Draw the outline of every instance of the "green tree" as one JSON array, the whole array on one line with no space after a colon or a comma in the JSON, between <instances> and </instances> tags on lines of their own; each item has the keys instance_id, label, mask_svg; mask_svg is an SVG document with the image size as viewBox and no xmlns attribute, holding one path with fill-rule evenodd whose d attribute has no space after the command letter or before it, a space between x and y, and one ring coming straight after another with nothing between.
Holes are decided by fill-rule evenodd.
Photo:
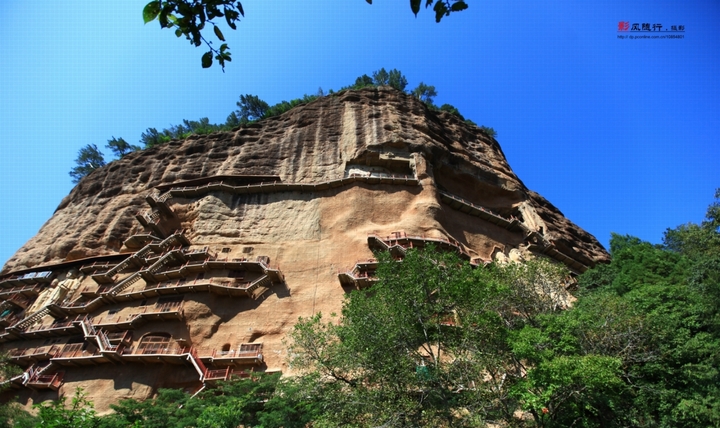
<instances>
[{"instance_id":1,"label":"green tree","mask_svg":"<svg viewBox=\"0 0 720 428\"><path fill-rule=\"evenodd\" d=\"M321 315L301 320L292 331L291 364L321 380L324 394L329 402L321 418L330 425L397 426L479 425L493 421L515 424L516 399L510 395L510 388L527 370L513 354L508 337L510 330L520 328L541 314L560 310L562 290L558 288L566 274L548 262L532 261L525 268L513 265L474 269L453 254L411 250L400 264L385 254L379 254L378 283L368 290L354 291L344 303L341 318L335 322L325 322ZM539 303L527 304L525 298Z\"/></svg>"},{"instance_id":2,"label":"green tree","mask_svg":"<svg viewBox=\"0 0 720 428\"><path fill-rule=\"evenodd\" d=\"M149 128L141 134L140 142L144 144L145 149L154 147L168 142L172 139L170 135L166 132L161 133L155 128Z\"/></svg>"},{"instance_id":3,"label":"green tree","mask_svg":"<svg viewBox=\"0 0 720 428\"><path fill-rule=\"evenodd\" d=\"M464 121L465 119L461 114L459 110L454 106L446 103L439 107L439 110L442 111L452 114L460 118L460 119Z\"/></svg>"},{"instance_id":4,"label":"green tree","mask_svg":"<svg viewBox=\"0 0 720 428\"><path fill-rule=\"evenodd\" d=\"M364 87L372 86L376 85L375 84L372 77L368 76L367 74L363 74L363 75L357 78L354 84L351 88L354 89L360 89Z\"/></svg>"},{"instance_id":5,"label":"green tree","mask_svg":"<svg viewBox=\"0 0 720 428\"><path fill-rule=\"evenodd\" d=\"M37 426L37 420L28 412L22 408L21 408L19 404L14 402L10 402L0 405L0 428L31 428Z\"/></svg>"},{"instance_id":6,"label":"green tree","mask_svg":"<svg viewBox=\"0 0 720 428\"><path fill-rule=\"evenodd\" d=\"M493 128L484 126L482 126L481 125L480 130L488 136L494 139L495 138L497 134L495 130Z\"/></svg>"},{"instance_id":7,"label":"green tree","mask_svg":"<svg viewBox=\"0 0 720 428\"><path fill-rule=\"evenodd\" d=\"M117 158L122 158L127 154L133 151L142 150L139 146L129 144L122 138L116 139L113 135L112 139L108 140L108 144L105 146L108 148L114 153Z\"/></svg>"},{"instance_id":8,"label":"green tree","mask_svg":"<svg viewBox=\"0 0 720 428\"><path fill-rule=\"evenodd\" d=\"M408 82L406 77L397 69L393 69L388 72L388 85L400 91L404 91L407 86Z\"/></svg>"},{"instance_id":9,"label":"green tree","mask_svg":"<svg viewBox=\"0 0 720 428\"><path fill-rule=\"evenodd\" d=\"M720 254L720 233L717 232L720 227L720 187L715 192L715 200L708 208L706 214L706 218L699 224L688 223L673 229L667 229L664 235L664 245L667 249L684 254L690 257L701 257L707 255L715 255Z\"/></svg>"},{"instance_id":10,"label":"green tree","mask_svg":"<svg viewBox=\"0 0 720 428\"><path fill-rule=\"evenodd\" d=\"M38 411L36 427L49 428L96 428L98 421L92 403L88 400L86 394L78 387L68 407L66 404L66 396L47 404L43 404L32 406Z\"/></svg>"},{"instance_id":11,"label":"green tree","mask_svg":"<svg viewBox=\"0 0 720 428\"><path fill-rule=\"evenodd\" d=\"M21 427L29 427L34 426L34 419L28 412L21 408L18 404L11 401L6 403L0 404L0 428ZM0 386L0 392L6 391L10 386L7 380L11 379L16 376L22 373L21 369L10 361L9 356L5 353L0 353L0 378L4 381Z\"/></svg>"},{"instance_id":12,"label":"green tree","mask_svg":"<svg viewBox=\"0 0 720 428\"><path fill-rule=\"evenodd\" d=\"M720 262L716 245L719 232L713 223L717 217L717 199L708 209L706 220L699 225L688 224L666 231L666 241L663 246L652 245L630 236L613 235L611 241L612 264L589 271L580 278L581 298L573 313L584 319L608 319L598 311L615 314L611 316L628 330L613 328L616 333L611 335L586 321L582 330L595 332L590 336L593 352L619 357L626 386L625 406L616 406L612 413L618 418L632 419L635 425L684 427L703 426L720 426L720 371L720 320L719 316ZM618 334L637 339L624 348L606 339ZM613 311L601 310L597 301L616 302Z\"/></svg>"},{"instance_id":13,"label":"green tree","mask_svg":"<svg viewBox=\"0 0 720 428\"><path fill-rule=\"evenodd\" d=\"M236 111L234 111L230 113L226 119L225 126L230 129L235 128L243 124L243 122L240 117Z\"/></svg>"},{"instance_id":14,"label":"green tree","mask_svg":"<svg viewBox=\"0 0 720 428\"><path fill-rule=\"evenodd\" d=\"M221 130L224 128L220 125L212 124L209 122L209 118L203 117L196 121L184 119L182 127L183 134L207 134Z\"/></svg>"},{"instance_id":15,"label":"green tree","mask_svg":"<svg viewBox=\"0 0 720 428\"><path fill-rule=\"evenodd\" d=\"M160 389L156 398L144 401L130 399L122 400L117 404L111 406L115 413L99 418L98 428L144 427L151 428L183 428L187 427L210 428L233 428L239 426L257 426L259 417L263 411L265 403L269 401L275 392L280 374L255 374L250 378L232 380L204 390L196 396L192 396L180 390Z\"/></svg>"},{"instance_id":16,"label":"green tree","mask_svg":"<svg viewBox=\"0 0 720 428\"><path fill-rule=\"evenodd\" d=\"M431 85L427 85L422 82L420 82L418 86L412 91L412 95L413 95L420 100L429 105L434 105L433 101L437 94L435 87Z\"/></svg>"},{"instance_id":17,"label":"green tree","mask_svg":"<svg viewBox=\"0 0 720 428\"><path fill-rule=\"evenodd\" d=\"M378 86L390 86L400 91L404 91L408 83L406 78L398 69L391 69L389 72L382 68L372 73L373 75L371 84ZM362 83L368 82L367 76L364 75L356 81L356 86L358 86L358 80L362 79Z\"/></svg>"},{"instance_id":18,"label":"green tree","mask_svg":"<svg viewBox=\"0 0 720 428\"><path fill-rule=\"evenodd\" d=\"M267 401L262 410L257 416L258 424L264 428L304 428L323 419L323 409L328 406L326 398L333 396L330 392L334 386L322 381L315 376L294 376L279 380L275 392Z\"/></svg>"},{"instance_id":19,"label":"green tree","mask_svg":"<svg viewBox=\"0 0 720 428\"><path fill-rule=\"evenodd\" d=\"M100 152L95 144L88 144L88 145L80 149L78 153L78 156L75 161L76 165L69 173L72 178L73 183L77 183L85 176L96 169L106 165L103 154Z\"/></svg>"},{"instance_id":20,"label":"green tree","mask_svg":"<svg viewBox=\"0 0 720 428\"><path fill-rule=\"evenodd\" d=\"M383 68L372 73L374 77L372 77L374 85L378 86L389 85L389 73Z\"/></svg>"},{"instance_id":21,"label":"green tree","mask_svg":"<svg viewBox=\"0 0 720 428\"><path fill-rule=\"evenodd\" d=\"M262 100L257 96L248 94L246 95L241 95L240 100L236 104L239 108L236 112L237 117L239 117L241 123L262 119L270 108L267 102Z\"/></svg>"}]
</instances>

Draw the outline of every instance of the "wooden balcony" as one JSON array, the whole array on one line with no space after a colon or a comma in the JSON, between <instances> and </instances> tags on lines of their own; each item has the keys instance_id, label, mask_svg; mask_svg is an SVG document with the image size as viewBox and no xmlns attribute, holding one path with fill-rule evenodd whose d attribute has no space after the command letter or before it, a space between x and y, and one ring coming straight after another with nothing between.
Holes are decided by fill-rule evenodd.
<instances>
[{"instance_id":1,"label":"wooden balcony","mask_svg":"<svg viewBox=\"0 0 720 428\"><path fill-rule=\"evenodd\" d=\"M30 284L28 285L23 285L2 289L0 289L0 299L4 300L9 298L14 295L21 295L27 298L33 298L37 297L40 292L46 287L44 284Z\"/></svg>"},{"instance_id":2,"label":"wooden balcony","mask_svg":"<svg viewBox=\"0 0 720 428\"><path fill-rule=\"evenodd\" d=\"M16 314L17 310L11 307L4 307L8 305L3 305L2 310L3 315L0 319L0 327L5 328L14 324L24 319Z\"/></svg>"},{"instance_id":3,"label":"wooden balcony","mask_svg":"<svg viewBox=\"0 0 720 428\"><path fill-rule=\"evenodd\" d=\"M78 366L93 365L105 363L113 361L109 357L101 353L98 347L83 342L79 343L67 344L58 352L54 355L51 361L57 364L65 366Z\"/></svg>"},{"instance_id":4,"label":"wooden balcony","mask_svg":"<svg viewBox=\"0 0 720 428\"><path fill-rule=\"evenodd\" d=\"M124 294L116 296L116 300L136 300L168 295L174 295L207 291L209 286L208 280L195 280L188 282L183 279L166 281L160 283L148 284L143 290L137 290Z\"/></svg>"},{"instance_id":5,"label":"wooden balcony","mask_svg":"<svg viewBox=\"0 0 720 428\"><path fill-rule=\"evenodd\" d=\"M141 345L134 349L125 349L122 353L122 360L126 361L148 363L160 363L183 364L186 362L190 353L190 348L169 344L165 347L145 346Z\"/></svg>"},{"instance_id":6,"label":"wooden balcony","mask_svg":"<svg viewBox=\"0 0 720 428\"><path fill-rule=\"evenodd\" d=\"M84 298L80 298L83 300L77 300L73 302L67 303L60 307L65 312L72 315L85 314L92 312L101 307L104 303L101 298L95 298L91 300L85 300Z\"/></svg>"},{"instance_id":7,"label":"wooden balcony","mask_svg":"<svg viewBox=\"0 0 720 428\"><path fill-rule=\"evenodd\" d=\"M50 283L54 277L53 273L50 271L42 271L38 272L31 272L20 274L15 274L4 277L0 280L0 288L7 288L31 284L44 283Z\"/></svg>"},{"instance_id":8,"label":"wooden balcony","mask_svg":"<svg viewBox=\"0 0 720 428\"><path fill-rule=\"evenodd\" d=\"M133 339L133 332L130 330L125 330L117 332L107 333L107 338L110 344L118 345L122 344L127 346L131 344Z\"/></svg>"},{"instance_id":9,"label":"wooden balcony","mask_svg":"<svg viewBox=\"0 0 720 428\"><path fill-rule=\"evenodd\" d=\"M52 358L62 347L62 345L46 345L48 346L43 346L31 348L19 348L11 350L8 353L10 360L15 363L22 366L27 366L42 361L46 361Z\"/></svg>"},{"instance_id":10,"label":"wooden balcony","mask_svg":"<svg viewBox=\"0 0 720 428\"><path fill-rule=\"evenodd\" d=\"M339 281L345 286L353 286L358 289L366 288L370 286L378 280L374 273L377 269L377 260L373 259L365 260L359 261L351 268L344 272L338 274Z\"/></svg>"},{"instance_id":11,"label":"wooden balcony","mask_svg":"<svg viewBox=\"0 0 720 428\"><path fill-rule=\"evenodd\" d=\"M100 274L106 272L114 267L117 263L110 263L106 261L94 261L96 262L86 264L81 266L79 270L86 275Z\"/></svg>"},{"instance_id":12,"label":"wooden balcony","mask_svg":"<svg viewBox=\"0 0 720 428\"><path fill-rule=\"evenodd\" d=\"M33 303L35 297L28 297L22 294L18 293L3 296L5 302L10 303L21 309L25 309Z\"/></svg>"},{"instance_id":13,"label":"wooden balcony","mask_svg":"<svg viewBox=\"0 0 720 428\"><path fill-rule=\"evenodd\" d=\"M143 247L149 243L155 241L160 241L160 238L150 234L143 233L141 234L137 234L133 235L124 241L125 246L130 249L139 249Z\"/></svg>"},{"instance_id":14,"label":"wooden balcony","mask_svg":"<svg viewBox=\"0 0 720 428\"><path fill-rule=\"evenodd\" d=\"M234 273L233 277L196 278L191 280L184 277L177 279L148 284L141 290L134 290L127 293L118 294L113 297L113 301L123 301L136 300L165 295L177 295L186 293L203 292L207 291L217 294L233 297L250 297L257 300L272 284L284 282L284 275L277 269L268 268L259 262L253 262L242 259L234 259L230 261L206 260L198 261L199 271L214 269L228 269L227 265L230 265L230 270ZM191 274L191 270L182 271L193 265L192 261L180 267L182 275ZM252 273L255 278L249 280L245 280L246 273ZM218 262L224 266L215 266Z\"/></svg>"},{"instance_id":15,"label":"wooden balcony","mask_svg":"<svg viewBox=\"0 0 720 428\"><path fill-rule=\"evenodd\" d=\"M473 216L479 217L491 223L512 231L525 231L526 229L523 223L514 217L506 218L484 207L476 205L457 196L440 190L438 190L439 195L442 202L448 205L452 208Z\"/></svg>"},{"instance_id":16,"label":"wooden balcony","mask_svg":"<svg viewBox=\"0 0 720 428\"><path fill-rule=\"evenodd\" d=\"M449 239L444 237L432 237L421 235L408 235L403 232L394 232L388 236L380 236L374 233L368 234L368 245L370 249L389 251L393 257L400 259L404 258L407 250L414 248L423 248L432 243L438 250L455 251L461 258L469 261L471 258L470 254L465 251L461 244L453 239Z\"/></svg>"},{"instance_id":17,"label":"wooden balcony","mask_svg":"<svg viewBox=\"0 0 720 428\"><path fill-rule=\"evenodd\" d=\"M220 381L227 381L234 377L245 378L249 378L251 374L245 370L235 370L228 366L228 367L221 369L207 369L203 376L203 381L211 383L211 384Z\"/></svg>"},{"instance_id":18,"label":"wooden balcony","mask_svg":"<svg viewBox=\"0 0 720 428\"><path fill-rule=\"evenodd\" d=\"M219 350L215 349L209 350L198 350L199 358L205 363L224 366L249 365L258 365L262 364L264 360L262 352L262 343L250 343L248 344L241 344L238 349L228 350Z\"/></svg>"},{"instance_id":19,"label":"wooden balcony","mask_svg":"<svg viewBox=\"0 0 720 428\"><path fill-rule=\"evenodd\" d=\"M350 185L355 183L384 184L415 186L419 184L417 178L411 175L384 173L369 173L363 174L352 174L343 178L313 183L285 183L278 180L264 183L242 185L238 185L224 178L220 180L210 182L195 186L180 185L172 186L168 193L178 197L193 197L216 191L241 194L267 193L292 191L307 192L320 191Z\"/></svg>"},{"instance_id":20,"label":"wooden balcony","mask_svg":"<svg viewBox=\"0 0 720 428\"><path fill-rule=\"evenodd\" d=\"M182 307L182 301L178 302L170 302L144 307L138 312L130 314L126 316L108 316L92 321L96 328L102 328L109 332L115 332L132 329L149 321L163 321L180 320L184 319L184 313Z\"/></svg>"},{"instance_id":21,"label":"wooden balcony","mask_svg":"<svg viewBox=\"0 0 720 428\"><path fill-rule=\"evenodd\" d=\"M21 333L21 337L30 338L53 337L60 336L66 336L75 333L80 332L80 328L78 323L86 318L86 315L77 315L75 318L60 320L48 325L33 325Z\"/></svg>"},{"instance_id":22,"label":"wooden balcony","mask_svg":"<svg viewBox=\"0 0 720 428\"><path fill-rule=\"evenodd\" d=\"M33 376L25 385L31 388L38 390L43 390L47 389L57 391L62 384L64 375L64 372L61 371L53 374L44 374Z\"/></svg>"}]
</instances>

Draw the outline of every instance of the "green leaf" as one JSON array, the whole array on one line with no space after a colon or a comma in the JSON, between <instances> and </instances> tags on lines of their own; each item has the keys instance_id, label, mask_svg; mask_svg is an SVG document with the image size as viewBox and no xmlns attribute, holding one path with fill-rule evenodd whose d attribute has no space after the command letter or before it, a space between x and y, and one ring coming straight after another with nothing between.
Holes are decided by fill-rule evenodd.
<instances>
[{"instance_id":1,"label":"green leaf","mask_svg":"<svg viewBox=\"0 0 720 428\"><path fill-rule=\"evenodd\" d=\"M225 41L225 39L221 31L218 26L214 26L214 32L215 34L221 41Z\"/></svg>"},{"instance_id":2,"label":"green leaf","mask_svg":"<svg viewBox=\"0 0 720 428\"><path fill-rule=\"evenodd\" d=\"M183 33L182 29L180 28L179 28L175 30L175 33L176 37L180 37Z\"/></svg>"},{"instance_id":3,"label":"green leaf","mask_svg":"<svg viewBox=\"0 0 720 428\"><path fill-rule=\"evenodd\" d=\"M462 0L455 2L451 7L451 11L454 12L456 12L464 10L468 8L468 5L463 1Z\"/></svg>"},{"instance_id":4,"label":"green leaf","mask_svg":"<svg viewBox=\"0 0 720 428\"><path fill-rule=\"evenodd\" d=\"M211 67L212 63L212 53L213 52L209 51L204 54L203 55L201 59L203 68L207 68Z\"/></svg>"},{"instance_id":5,"label":"green leaf","mask_svg":"<svg viewBox=\"0 0 720 428\"><path fill-rule=\"evenodd\" d=\"M234 22L237 18L237 12L230 10L225 9L225 18L227 23L230 28L234 30L237 29L235 22Z\"/></svg>"},{"instance_id":6,"label":"green leaf","mask_svg":"<svg viewBox=\"0 0 720 428\"><path fill-rule=\"evenodd\" d=\"M446 6L444 2L442 0L438 0L435 4L434 9L436 13L436 21L438 24L441 20L443 16L447 15L448 11Z\"/></svg>"},{"instance_id":7,"label":"green leaf","mask_svg":"<svg viewBox=\"0 0 720 428\"><path fill-rule=\"evenodd\" d=\"M410 0L411 8L415 16L419 13L421 2L421 0Z\"/></svg>"},{"instance_id":8,"label":"green leaf","mask_svg":"<svg viewBox=\"0 0 720 428\"><path fill-rule=\"evenodd\" d=\"M366 0L367 3L372 5L372 0Z\"/></svg>"},{"instance_id":9,"label":"green leaf","mask_svg":"<svg viewBox=\"0 0 720 428\"><path fill-rule=\"evenodd\" d=\"M237 3L237 8L241 15L244 17L244 11L242 6L240 2Z\"/></svg>"},{"instance_id":10,"label":"green leaf","mask_svg":"<svg viewBox=\"0 0 720 428\"><path fill-rule=\"evenodd\" d=\"M146 24L156 19L161 9L161 0L156 0L152 1L145 6L143 10L143 15L144 23Z\"/></svg>"}]
</instances>

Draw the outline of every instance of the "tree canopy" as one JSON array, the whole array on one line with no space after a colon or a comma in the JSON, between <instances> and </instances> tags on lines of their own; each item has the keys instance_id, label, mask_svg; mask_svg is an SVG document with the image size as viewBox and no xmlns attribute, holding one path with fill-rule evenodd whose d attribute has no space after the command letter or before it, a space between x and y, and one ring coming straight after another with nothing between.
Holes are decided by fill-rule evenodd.
<instances>
[{"instance_id":1,"label":"tree canopy","mask_svg":"<svg viewBox=\"0 0 720 428\"><path fill-rule=\"evenodd\" d=\"M113 135L112 139L108 140L108 144L105 146L109 149L119 158L123 157L130 152L142 149L138 146L130 144L122 138L115 138Z\"/></svg>"},{"instance_id":2,"label":"tree canopy","mask_svg":"<svg viewBox=\"0 0 720 428\"><path fill-rule=\"evenodd\" d=\"M79 150L78 155L75 161L76 165L69 173L72 178L73 183L77 183L85 176L94 170L103 166L106 164L104 157L95 144L89 144Z\"/></svg>"}]
</instances>

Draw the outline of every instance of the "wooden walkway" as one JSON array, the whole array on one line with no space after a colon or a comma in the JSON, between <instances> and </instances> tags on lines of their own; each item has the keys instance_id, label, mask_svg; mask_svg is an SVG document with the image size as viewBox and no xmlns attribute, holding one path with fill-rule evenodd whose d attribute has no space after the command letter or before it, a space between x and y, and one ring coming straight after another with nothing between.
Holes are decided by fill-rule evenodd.
<instances>
[{"instance_id":1,"label":"wooden walkway","mask_svg":"<svg viewBox=\"0 0 720 428\"><path fill-rule=\"evenodd\" d=\"M411 176L388 174L370 174L368 175L353 175L344 178L313 183L288 183L280 182L253 184L238 186L227 184L221 181L195 186L173 187L168 191L172 196L181 197L194 197L217 191L238 194L272 193L279 192L312 192L331 189L346 186L357 183L378 184L387 184L411 186L419 185L417 178Z\"/></svg>"}]
</instances>

